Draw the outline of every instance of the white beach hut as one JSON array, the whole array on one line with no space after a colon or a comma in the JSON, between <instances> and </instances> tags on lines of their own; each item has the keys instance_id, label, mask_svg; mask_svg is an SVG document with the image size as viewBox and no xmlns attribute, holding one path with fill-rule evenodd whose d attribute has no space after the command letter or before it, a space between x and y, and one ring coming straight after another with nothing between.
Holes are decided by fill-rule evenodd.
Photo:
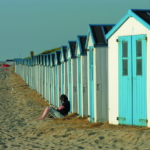
<instances>
[{"instance_id":1,"label":"white beach hut","mask_svg":"<svg viewBox=\"0 0 150 150\"><path fill-rule=\"evenodd\" d=\"M56 101L55 105L56 103L56 107L59 107L60 105L60 99L59 98L61 94L61 66L60 57L61 51L59 50L58 49L55 53L55 89Z\"/></svg>"},{"instance_id":2,"label":"white beach hut","mask_svg":"<svg viewBox=\"0 0 150 150\"><path fill-rule=\"evenodd\" d=\"M68 96L68 91L67 76L67 55L66 57L67 50L67 46L62 46L61 49L61 54L60 58L61 64L61 94L64 94Z\"/></svg>"},{"instance_id":3,"label":"white beach hut","mask_svg":"<svg viewBox=\"0 0 150 150\"><path fill-rule=\"evenodd\" d=\"M150 61L150 44L148 41L150 38L150 10L140 10L131 9L127 13L113 28L106 36L108 40L108 47L109 45L108 54L108 84L109 114L109 124L122 124L129 125L146 126L150 127L150 91L149 93L150 85L150 67L149 69Z\"/></svg>"},{"instance_id":4,"label":"white beach hut","mask_svg":"<svg viewBox=\"0 0 150 150\"><path fill-rule=\"evenodd\" d=\"M76 75L77 81L77 97L78 103L77 101L78 107L77 105L78 111L79 116L87 116L88 114L88 101L87 84L87 52L85 48L85 44L86 42L87 36L77 36L77 40L75 54L77 58L76 57L77 71L77 77Z\"/></svg>"},{"instance_id":5,"label":"white beach hut","mask_svg":"<svg viewBox=\"0 0 150 150\"><path fill-rule=\"evenodd\" d=\"M107 63L108 59L107 58L108 44L106 39L105 36L112 28L115 25L103 24L100 24L96 25L89 25L89 29L85 47L87 50L87 61L88 87L88 110L89 120L92 122L104 122L108 120L108 94L107 92L108 86L107 76L108 72Z\"/></svg>"},{"instance_id":6,"label":"white beach hut","mask_svg":"<svg viewBox=\"0 0 150 150\"><path fill-rule=\"evenodd\" d=\"M67 54L66 54L68 62L67 63L68 82L68 98L70 102L70 113L77 113L78 109L77 108L77 66L75 53L76 45L76 41L69 41L68 44L67 50Z\"/></svg>"}]
</instances>

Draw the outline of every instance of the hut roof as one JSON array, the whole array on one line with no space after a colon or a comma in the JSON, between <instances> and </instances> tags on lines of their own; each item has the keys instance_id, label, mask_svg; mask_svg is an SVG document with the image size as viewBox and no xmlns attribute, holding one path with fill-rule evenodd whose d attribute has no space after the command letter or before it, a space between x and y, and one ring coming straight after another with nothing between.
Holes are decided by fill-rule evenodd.
<instances>
[{"instance_id":1,"label":"hut roof","mask_svg":"<svg viewBox=\"0 0 150 150\"><path fill-rule=\"evenodd\" d=\"M86 54L87 52L85 48L85 45L87 37L86 35L78 35L77 38L77 43L79 47L80 53L81 54ZM76 45L76 56L77 54L77 48L78 48Z\"/></svg>"},{"instance_id":2,"label":"hut roof","mask_svg":"<svg viewBox=\"0 0 150 150\"><path fill-rule=\"evenodd\" d=\"M61 59L61 62L66 61L67 61L67 46L62 46L61 51L61 55L60 53L61 57L60 55Z\"/></svg>"},{"instance_id":3,"label":"hut roof","mask_svg":"<svg viewBox=\"0 0 150 150\"><path fill-rule=\"evenodd\" d=\"M60 62L60 57L61 51L56 51L55 54L55 64L60 64L61 60Z\"/></svg>"},{"instance_id":4,"label":"hut roof","mask_svg":"<svg viewBox=\"0 0 150 150\"><path fill-rule=\"evenodd\" d=\"M109 31L106 36L106 39L110 38L118 29L129 17L133 17L134 18L138 21L144 26L150 30L150 8L149 10L145 9L146 10L140 9L131 9L129 10L128 10L127 14L112 28L113 29Z\"/></svg>"},{"instance_id":5,"label":"hut roof","mask_svg":"<svg viewBox=\"0 0 150 150\"><path fill-rule=\"evenodd\" d=\"M69 41L69 49L68 49L70 52L71 58L75 58L76 56L75 55L76 45L76 41ZM67 51L67 53L68 53L68 52Z\"/></svg>"},{"instance_id":6,"label":"hut roof","mask_svg":"<svg viewBox=\"0 0 150 150\"><path fill-rule=\"evenodd\" d=\"M87 38L85 47L87 47L88 42L89 38L90 33L92 38L92 39L94 47L95 46L106 45L108 44L105 36L109 31L113 28L114 24L99 24L95 25L89 25L89 29L88 36Z\"/></svg>"}]
</instances>

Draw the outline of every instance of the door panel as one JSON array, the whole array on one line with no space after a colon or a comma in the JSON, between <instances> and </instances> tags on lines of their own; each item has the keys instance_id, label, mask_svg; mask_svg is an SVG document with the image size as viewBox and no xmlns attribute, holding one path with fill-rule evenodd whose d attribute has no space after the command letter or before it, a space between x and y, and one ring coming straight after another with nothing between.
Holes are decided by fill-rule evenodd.
<instances>
[{"instance_id":1,"label":"door panel","mask_svg":"<svg viewBox=\"0 0 150 150\"><path fill-rule=\"evenodd\" d=\"M134 35L136 36L132 36L132 49L133 53L132 57L133 63L133 99L133 125L147 126L146 125L147 114L146 101L146 41L145 39L146 35Z\"/></svg>"},{"instance_id":2,"label":"door panel","mask_svg":"<svg viewBox=\"0 0 150 150\"><path fill-rule=\"evenodd\" d=\"M132 125L132 94L131 73L131 37L129 36L125 36L123 37L119 37L119 119L119 124L123 124Z\"/></svg>"}]
</instances>

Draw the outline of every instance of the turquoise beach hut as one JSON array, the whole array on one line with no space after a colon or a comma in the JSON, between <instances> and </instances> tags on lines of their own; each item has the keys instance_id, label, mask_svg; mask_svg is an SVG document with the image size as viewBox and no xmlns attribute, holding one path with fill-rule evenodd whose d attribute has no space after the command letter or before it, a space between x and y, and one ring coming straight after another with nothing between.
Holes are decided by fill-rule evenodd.
<instances>
[{"instance_id":1,"label":"turquoise beach hut","mask_svg":"<svg viewBox=\"0 0 150 150\"><path fill-rule=\"evenodd\" d=\"M142 126L146 126L150 127L150 96L149 92L150 86L150 43L149 41L150 37L150 10L142 9L130 9L114 27L107 33L106 37L108 40L108 44L109 48L108 53L108 83L109 87L108 91L109 107L109 124L120 124Z\"/></svg>"}]
</instances>

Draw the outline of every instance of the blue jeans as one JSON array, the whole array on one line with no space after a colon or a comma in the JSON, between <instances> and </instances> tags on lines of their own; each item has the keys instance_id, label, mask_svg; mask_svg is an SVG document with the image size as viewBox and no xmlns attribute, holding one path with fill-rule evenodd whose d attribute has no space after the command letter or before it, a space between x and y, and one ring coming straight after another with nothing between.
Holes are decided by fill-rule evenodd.
<instances>
[{"instance_id":1,"label":"blue jeans","mask_svg":"<svg viewBox=\"0 0 150 150\"><path fill-rule=\"evenodd\" d=\"M49 107L49 111L51 115L55 118L63 118L64 117L60 112L56 110L52 107Z\"/></svg>"}]
</instances>

